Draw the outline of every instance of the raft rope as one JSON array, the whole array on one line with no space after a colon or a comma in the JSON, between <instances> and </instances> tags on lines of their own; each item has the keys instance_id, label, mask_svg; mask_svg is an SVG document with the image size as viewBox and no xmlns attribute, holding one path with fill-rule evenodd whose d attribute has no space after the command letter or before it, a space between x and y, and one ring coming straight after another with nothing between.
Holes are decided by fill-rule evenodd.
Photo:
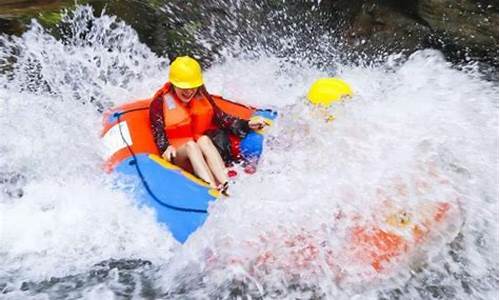
<instances>
[{"instance_id":1,"label":"raft rope","mask_svg":"<svg viewBox=\"0 0 500 300\"><path fill-rule=\"evenodd\" d=\"M148 194L159 204L170 209L178 211L187 212L199 213L203 213L207 214L209 211L202 209L188 208L176 206L166 203L160 200L154 193L149 186L143 174L140 169L136 154L128 143L124 136L120 125L119 127L120 134L122 139L133 158L129 163L130 165L134 165L141 181ZM121 116L127 113L143 110L149 109L149 107L144 108L138 108L120 112L116 112L112 115L118 120L118 125L121 121Z\"/></svg>"}]
</instances>

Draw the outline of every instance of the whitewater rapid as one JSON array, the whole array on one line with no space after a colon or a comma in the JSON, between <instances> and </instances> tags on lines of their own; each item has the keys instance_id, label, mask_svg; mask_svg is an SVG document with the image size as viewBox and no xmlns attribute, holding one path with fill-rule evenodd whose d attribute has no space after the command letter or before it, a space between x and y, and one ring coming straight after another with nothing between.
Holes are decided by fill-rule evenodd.
<instances>
[{"instance_id":1,"label":"whitewater rapid","mask_svg":"<svg viewBox=\"0 0 500 300\"><path fill-rule=\"evenodd\" d=\"M254 53L252 59L228 54L205 71L206 86L211 93L260 107L273 107L281 113L268 134L265 151L257 174L250 176L242 174L231 187L231 197L212 204L206 224L183 245L178 244L165 228L155 222L153 210L137 206L126 190L134 187L130 182L117 187L113 177L102 172L104 147L100 144L101 113L104 109L136 99L149 97L167 80L168 60L153 53L139 41L133 29L109 16L94 17L89 8L80 7L75 14L65 17L72 31L58 40L36 23L21 37L0 37L0 176L0 290L6 298L33 297L75 297L98 298L111 296L119 283L117 278L98 283L90 282L62 292L55 288L33 291L22 289L23 282L36 282L89 272L95 264L111 259L146 260L153 263L147 277L157 297L183 296L188 298L245 296L286 298L333 297L340 299L358 296L365 298L391 297L395 291L409 298L451 296L460 299L492 299L498 288L498 87L495 82L485 81L473 65L460 70L449 64L437 50L417 51L407 59L389 55L382 64L358 66L332 61L329 68L320 70L310 65L293 63L273 55ZM261 251L273 251L277 256L286 257L292 250L280 247L276 239L307 233L324 232L322 238L333 250L342 243L342 234L323 231L337 213L355 213L377 223L380 190L390 196L396 207L412 210L423 202L452 201L461 209L457 230L438 234L443 237L425 250L430 254L419 271L403 265L396 276L364 286L341 284L331 271L318 265L315 272L292 278L282 269L253 273L249 270ZM305 95L311 83L319 77L337 75L352 85L355 96L332 107L329 112L337 118L332 122L325 122L321 114L306 104ZM415 191L416 182L423 182L430 188L422 195ZM431 168L445 183L436 183L429 174ZM409 189L408 194L398 194L397 184ZM132 296L144 297L137 286ZM338 224L341 233L350 223ZM90 20L94 26L83 26Z\"/></svg>"}]
</instances>

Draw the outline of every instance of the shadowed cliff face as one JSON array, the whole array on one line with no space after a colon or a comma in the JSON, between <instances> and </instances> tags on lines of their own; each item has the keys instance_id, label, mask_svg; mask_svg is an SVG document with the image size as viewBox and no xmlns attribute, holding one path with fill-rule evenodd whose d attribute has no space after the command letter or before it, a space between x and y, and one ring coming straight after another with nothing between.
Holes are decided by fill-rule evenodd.
<instances>
[{"instance_id":1,"label":"shadowed cliff face","mask_svg":"<svg viewBox=\"0 0 500 300\"><path fill-rule=\"evenodd\" d=\"M489 62L497 66L498 62L498 2L469 0L457 1L417 0L403 2L399 1L369 0L351 4L346 1L328 1L331 9L340 10L344 7L349 6L348 12L343 14L346 21L340 30L346 38L355 48L373 52L378 50L393 51L403 50L412 52L423 47L432 47L444 50L448 57L460 61L476 60Z\"/></svg>"},{"instance_id":2,"label":"shadowed cliff face","mask_svg":"<svg viewBox=\"0 0 500 300\"><path fill-rule=\"evenodd\" d=\"M498 66L498 1L448 1L422 0L418 6L418 12L420 17L425 20L435 35L435 39L442 43L444 46L449 45L458 51L467 52L474 58L488 57Z\"/></svg>"},{"instance_id":3,"label":"shadowed cliff face","mask_svg":"<svg viewBox=\"0 0 500 300\"><path fill-rule=\"evenodd\" d=\"M295 53L301 51L308 54L295 59L308 59L323 56L325 51L317 44L332 43L345 52L376 56L392 53L411 53L416 50L429 47L443 50L446 56L454 62L481 61L498 67L498 2L490 0L463 0L459 1L417 0L402 1L388 0L367 0L357 1L337 0L284 2L271 0L230 2L213 0L205 1L194 0L188 1L105 1L87 0L79 3L92 5L98 14L105 10L107 14L114 15L131 25L138 33L142 42L146 43L155 53L172 57L188 53L202 58L206 63L218 58L223 48L231 47L243 51L257 47L267 49L274 54L285 57L290 54L288 49L293 48ZM74 6L74 1L0 1L0 31L10 34L21 34L31 18L36 17L45 26L55 26L60 19L59 12L64 7L70 8Z\"/></svg>"}]
</instances>

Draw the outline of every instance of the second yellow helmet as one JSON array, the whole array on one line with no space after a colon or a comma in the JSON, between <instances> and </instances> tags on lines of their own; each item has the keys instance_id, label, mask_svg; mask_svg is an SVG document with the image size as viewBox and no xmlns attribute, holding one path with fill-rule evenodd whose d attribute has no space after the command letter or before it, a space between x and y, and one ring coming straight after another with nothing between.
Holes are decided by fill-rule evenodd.
<instances>
[{"instance_id":1,"label":"second yellow helmet","mask_svg":"<svg viewBox=\"0 0 500 300\"><path fill-rule=\"evenodd\" d=\"M169 81L175 86L179 88L187 89L192 88L196 88L203 85L203 79L201 67L199 63L194 59L188 56L183 56L175 59L170 66L169 75Z\"/></svg>"},{"instance_id":2,"label":"second yellow helmet","mask_svg":"<svg viewBox=\"0 0 500 300\"><path fill-rule=\"evenodd\" d=\"M307 95L308 100L313 104L318 105L326 106L330 106L333 102L338 101L343 97L348 96L352 96L353 93L349 85L344 81L338 78L322 78L314 82L309 91Z\"/></svg>"}]
</instances>

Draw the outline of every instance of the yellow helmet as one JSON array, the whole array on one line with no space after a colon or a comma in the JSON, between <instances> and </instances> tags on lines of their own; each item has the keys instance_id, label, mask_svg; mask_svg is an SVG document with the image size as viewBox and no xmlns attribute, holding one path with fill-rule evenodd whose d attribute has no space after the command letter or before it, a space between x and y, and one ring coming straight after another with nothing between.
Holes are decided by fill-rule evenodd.
<instances>
[{"instance_id":1,"label":"yellow helmet","mask_svg":"<svg viewBox=\"0 0 500 300\"><path fill-rule=\"evenodd\" d=\"M338 78L322 78L314 82L309 91L307 95L308 100L313 104L318 105L318 104L326 107L332 104L333 102L338 101L343 97L348 96L352 96L353 93L349 85L344 81Z\"/></svg>"},{"instance_id":2,"label":"yellow helmet","mask_svg":"<svg viewBox=\"0 0 500 300\"><path fill-rule=\"evenodd\" d=\"M170 66L169 75L169 81L175 86L179 88L187 89L192 88L196 88L203 85L203 80L201 67L199 63L194 59L188 56L182 56L175 59Z\"/></svg>"}]
</instances>

